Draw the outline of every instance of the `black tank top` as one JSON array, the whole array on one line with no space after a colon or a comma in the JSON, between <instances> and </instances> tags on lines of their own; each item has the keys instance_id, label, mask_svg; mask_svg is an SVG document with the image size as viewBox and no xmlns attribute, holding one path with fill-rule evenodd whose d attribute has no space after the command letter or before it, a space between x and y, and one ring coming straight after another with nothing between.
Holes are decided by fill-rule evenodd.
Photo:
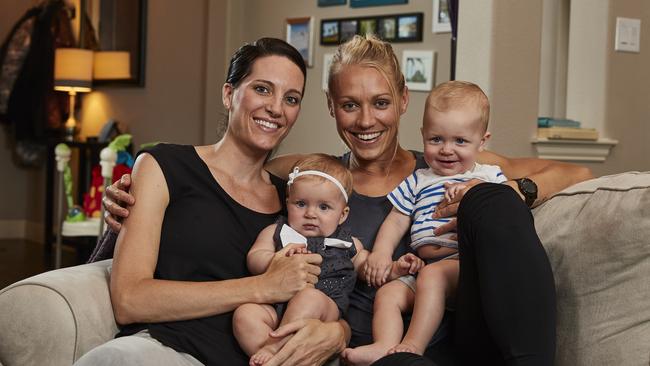
<instances>
[{"instance_id":1,"label":"black tank top","mask_svg":"<svg viewBox=\"0 0 650 366\"><path fill-rule=\"evenodd\" d=\"M246 264L246 255L261 230L274 223L277 215L283 213L265 214L253 211L239 204L225 192L212 175L206 164L199 156L193 146L183 145L160 144L145 151L153 156L161 168L168 187L170 200L163 221L158 259L154 277L160 279L186 281L214 281L241 278L249 275ZM191 320L129 326L120 335L127 335L148 327L151 335L164 344L178 351L189 353L206 365L248 365L248 358L240 348L232 333L232 312ZM276 187L281 204L285 202L286 182L271 175L271 181Z\"/></svg>"}]
</instances>

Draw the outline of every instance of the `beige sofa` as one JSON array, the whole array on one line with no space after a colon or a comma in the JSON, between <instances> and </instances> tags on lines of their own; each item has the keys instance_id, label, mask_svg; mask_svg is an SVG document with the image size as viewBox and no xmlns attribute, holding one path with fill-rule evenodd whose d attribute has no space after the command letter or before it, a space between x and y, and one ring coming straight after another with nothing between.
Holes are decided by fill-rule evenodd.
<instances>
[{"instance_id":1,"label":"beige sofa","mask_svg":"<svg viewBox=\"0 0 650 366\"><path fill-rule=\"evenodd\" d=\"M592 180L569 188L534 210L537 230L547 250L554 270L558 297L557 365L650 365L650 172L638 173L631 172ZM16 283L0 291L0 363L5 366L22 365L69 365L95 346L112 338L117 329L110 306L108 287L110 260L97 263L47 272Z\"/></svg>"}]
</instances>

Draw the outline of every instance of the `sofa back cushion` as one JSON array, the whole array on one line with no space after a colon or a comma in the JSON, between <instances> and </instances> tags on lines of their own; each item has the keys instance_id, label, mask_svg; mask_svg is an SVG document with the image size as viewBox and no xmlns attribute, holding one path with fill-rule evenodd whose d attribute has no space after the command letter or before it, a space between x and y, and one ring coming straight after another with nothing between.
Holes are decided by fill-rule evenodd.
<instances>
[{"instance_id":1,"label":"sofa back cushion","mask_svg":"<svg viewBox=\"0 0 650 366\"><path fill-rule=\"evenodd\" d=\"M558 319L556 365L650 365L650 172L630 172L591 180L574 186L556 195L533 211L538 234L549 256L556 282Z\"/></svg>"}]
</instances>

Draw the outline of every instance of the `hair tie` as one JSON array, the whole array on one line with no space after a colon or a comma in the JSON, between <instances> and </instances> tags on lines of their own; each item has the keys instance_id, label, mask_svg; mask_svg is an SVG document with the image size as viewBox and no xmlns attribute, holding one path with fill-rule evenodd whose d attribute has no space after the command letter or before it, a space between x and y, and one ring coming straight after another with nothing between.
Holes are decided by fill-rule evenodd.
<instances>
[{"instance_id":1,"label":"hair tie","mask_svg":"<svg viewBox=\"0 0 650 366\"><path fill-rule=\"evenodd\" d=\"M300 171L299 167L294 167L293 172L289 174L289 180L287 184L289 186L293 183L295 179L301 176L309 175L313 175L322 177L328 180L337 186L341 192L344 198L346 203L348 202L348 196L342 184L334 177L328 174L321 171L313 170Z\"/></svg>"}]
</instances>

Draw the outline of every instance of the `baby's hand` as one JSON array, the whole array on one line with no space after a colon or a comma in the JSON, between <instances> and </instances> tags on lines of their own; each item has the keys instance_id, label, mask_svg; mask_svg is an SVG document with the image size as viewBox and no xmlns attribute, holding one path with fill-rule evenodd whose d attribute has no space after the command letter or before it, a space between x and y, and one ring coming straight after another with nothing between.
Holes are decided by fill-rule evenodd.
<instances>
[{"instance_id":1,"label":"baby's hand","mask_svg":"<svg viewBox=\"0 0 650 366\"><path fill-rule=\"evenodd\" d=\"M302 246L298 247L295 247L291 248L286 252L286 256L289 257L290 257L296 254L307 254L312 253L305 247L307 246Z\"/></svg>"},{"instance_id":2,"label":"baby's hand","mask_svg":"<svg viewBox=\"0 0 650 366\"><path fill-rule=\"evenodd\" d=\"M391 255L379 252L372 252L368 257L364 266L365 278L368 285L379 287L385 283L390 273L392 265L392 260Z\"/></svg>"},{"instance_id":3,"label":"baby's hand","mask_svg":"<svg viewBox=\"0 0 650 366\"><path fill-rule=\"evenodd\" d=\"M461 192L468 187L467 186L463 184L453 184L455 185L448 186L445 191L445 200L448 202L452 202L460 192Z\"/></svg>"},{"instance_id":4,"label":"baby's hand","mask_svg":"<svg viewBox=\"0 0 650 366\"><path fill-rule=\"evenodd\" d=\"M409 274L413 275L417 273L424 265L424 261L412 253L407 253L399 258L397 261L396 271L395 276L403 276Z\"/></svg>"}]
</instances>

